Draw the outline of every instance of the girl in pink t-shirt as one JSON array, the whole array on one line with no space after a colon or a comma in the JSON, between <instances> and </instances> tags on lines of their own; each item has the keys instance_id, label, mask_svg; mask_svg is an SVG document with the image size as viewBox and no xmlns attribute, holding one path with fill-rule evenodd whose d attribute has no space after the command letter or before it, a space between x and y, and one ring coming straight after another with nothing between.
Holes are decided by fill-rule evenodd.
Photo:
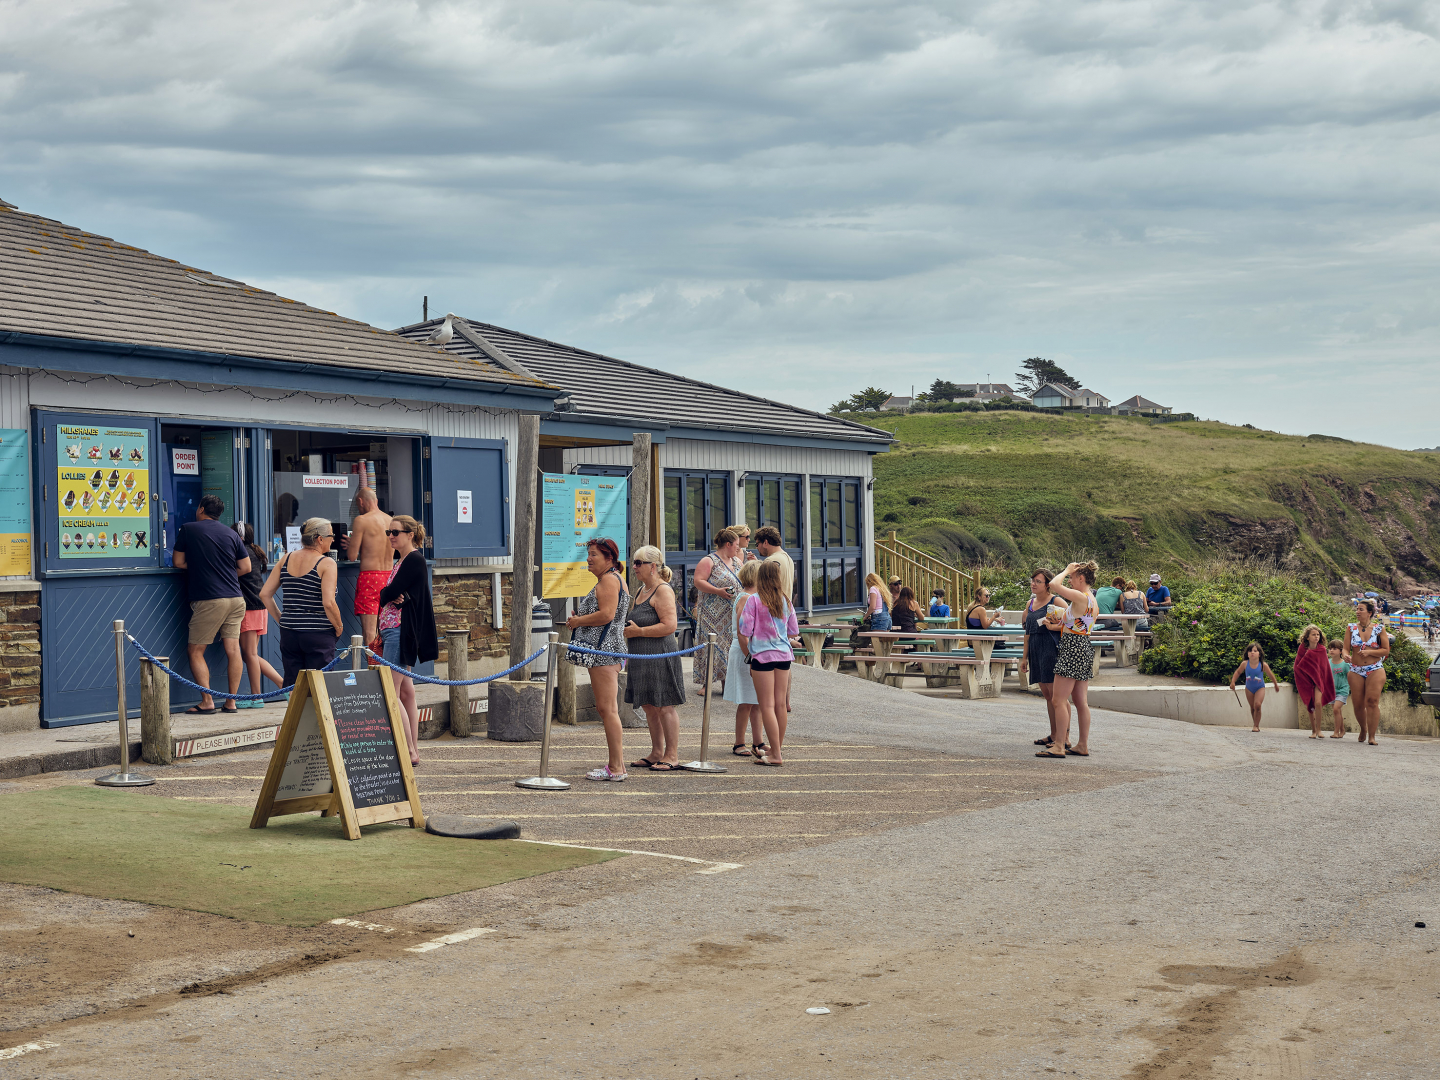
<instances>
[{"instance_id":1,"label":"girl in pink t-shirt","mask_svg":"<svg viewBox=\"0 0 1440 1080\"><path fill-rule=\"evenodd\" d=\"M769 748L768 754L755 758L758 765L783 766L782 746L788 717L787 702L793 656L792 639L798 638L798 623L793 609L783 592L781 567L776 562L764 561L760 567L757 593L746 600L739 619L738 636L742 653L748 663L758 699Z\"/></svg>"}]
</instances>

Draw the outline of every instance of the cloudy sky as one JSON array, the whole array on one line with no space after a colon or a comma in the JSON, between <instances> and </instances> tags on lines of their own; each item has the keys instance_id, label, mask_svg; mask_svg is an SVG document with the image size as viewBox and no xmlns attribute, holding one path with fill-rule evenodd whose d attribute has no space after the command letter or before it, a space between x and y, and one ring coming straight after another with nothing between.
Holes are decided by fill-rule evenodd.
<instances>
[{"instance_id":1,"label":"cloudy sky","mask_svg":"<svg viewBox=\"0 0 1440 1080\"><path fill-rule=\"evenodd\" d=\"M1297 433L1322 432L1407 447L1440 445L1440 184L1440 3L1435 0L1077 0L978 2L555 2L0 0L0 197L39 213L386 327L418 321L422 294L446 310L820 409L872 382L899 394L937 378L1009 380L1023 358L1044 355L1116 401L1138 392L1183 411Z\"/></svg>"}]
</instances>

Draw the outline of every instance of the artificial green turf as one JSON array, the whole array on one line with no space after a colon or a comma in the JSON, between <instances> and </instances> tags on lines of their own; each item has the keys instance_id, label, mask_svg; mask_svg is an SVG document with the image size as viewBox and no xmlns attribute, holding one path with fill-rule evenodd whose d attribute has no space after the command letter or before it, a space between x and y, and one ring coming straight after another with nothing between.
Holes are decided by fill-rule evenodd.
<instances>
[{"instance_id":1,"label":"artificial green turf","mask_svg":"<svg viewBox=\"0 0 1440 1080\"><path fill-rule=\"evenodd\" d=\"M444 838L402 825L367 826L358 842L345 839L337 819L303 815L275 818L262 830L249 829L250 809L171 800L131 791L66 786L45 791L0 796L0 880L99 897L183 908L265 923L304 926L360 912L381 909L614 858L614 853L513 842Z\"/></svg>"}]
</instances>

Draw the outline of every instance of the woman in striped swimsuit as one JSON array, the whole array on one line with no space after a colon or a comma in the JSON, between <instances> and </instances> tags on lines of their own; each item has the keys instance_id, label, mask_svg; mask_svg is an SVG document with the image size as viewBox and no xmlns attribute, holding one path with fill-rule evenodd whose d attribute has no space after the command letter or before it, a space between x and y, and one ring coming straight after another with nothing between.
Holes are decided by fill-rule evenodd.
<instances>
[{"instance_id":1,"label":"woman in striped swimsuit","mask_svg":"<svg viewBox=\"0 0 1440 1080\"><path fill-rule=\"evenodd\" d=\"M1356 605L1357 622L1349 625L1343 643L1343 660L1351 664L1348 679L1351 690L1350 698L1359 730L1359 741L1375 745L1378 729L1380 695L1386 680L1386 673L1383 665L1390 652L1389 637L1383 626L1374 621L1375 605L1372 599L1363 599Z\"/></svg>"},{"instance_id":2,"label":"woman in striped swimsuit","mask_svg":"<svg viewBox=\"0 0 1440 1080\"><path fill-rule=\"evenodd\" d=\"M1072 563L1050 582L1049 591L1070 602L1065 610L1054 673L1051 744L1035 756L1042 757L1089 756L1088 745L1091 718L1087 700L1088 682L1092 675L1094 660L1094 649L1089 634L1100 611L1093 589L1099 565L1090 561L1082 564ZM1078 730L1077 744L1067 749L1072 701L1075 707ZM1073 577L1078 588L1066 586Z\"/></svg>"}]
</instances>

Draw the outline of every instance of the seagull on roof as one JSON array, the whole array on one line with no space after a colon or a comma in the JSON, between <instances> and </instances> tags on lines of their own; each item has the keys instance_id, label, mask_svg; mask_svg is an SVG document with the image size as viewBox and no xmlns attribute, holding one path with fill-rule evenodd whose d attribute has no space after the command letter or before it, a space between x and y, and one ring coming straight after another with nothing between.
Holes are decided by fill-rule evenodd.
<instances>
[{"instance_id":1,"label":"seagull on roof","mask_svg":"<svg viewBox=\"0 0 1440 1080\"><path fill-rule=\"evenodd\" d=\"M433 331L425 340L426 344L441 345L447 344L454 336L452 322L457 316L452 313L447 313L442 324Z\"/></svg>"}]
</instances>

